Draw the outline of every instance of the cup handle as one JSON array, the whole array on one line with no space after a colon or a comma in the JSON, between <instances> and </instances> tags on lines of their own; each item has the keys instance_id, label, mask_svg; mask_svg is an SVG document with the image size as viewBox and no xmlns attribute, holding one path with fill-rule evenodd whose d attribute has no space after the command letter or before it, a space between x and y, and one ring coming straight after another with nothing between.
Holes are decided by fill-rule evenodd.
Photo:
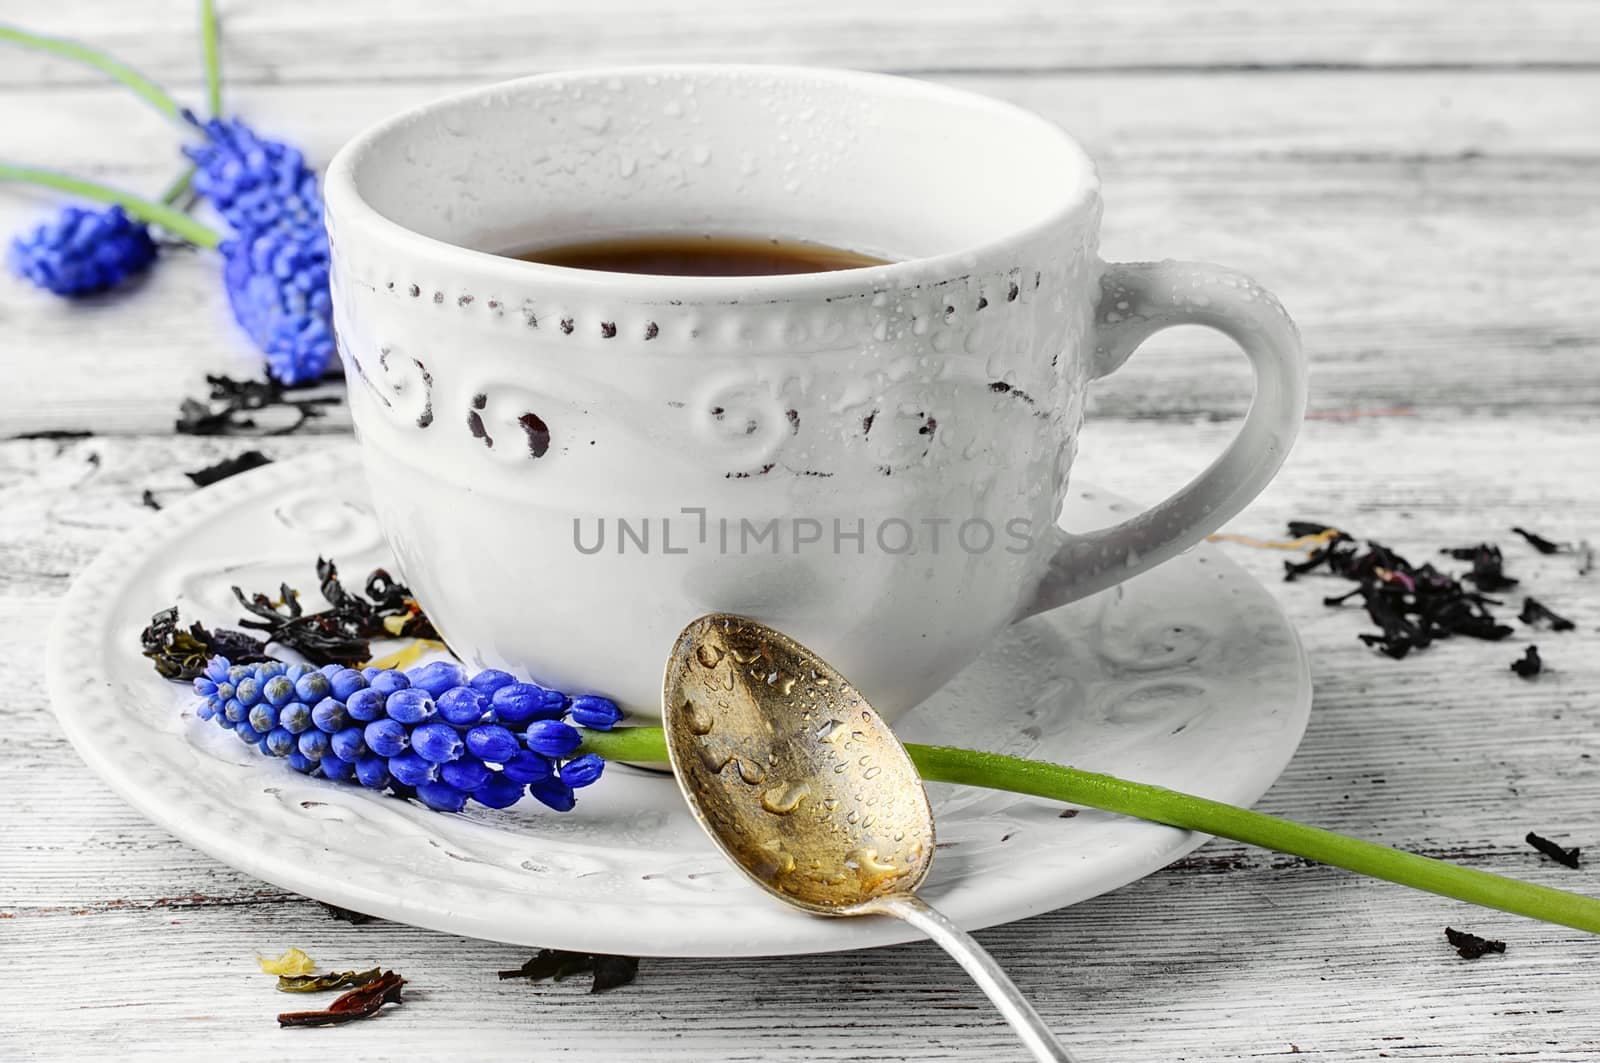
<instances>
[{"instance_id":1,"label":"cup handle","mask_svg":"<svg viewBox=\"0 0 1600 1063\"><path fill-rule=\"evenodd\" d=\"M1045 548L1054 551L1049 566L1030 598L1025 598L1017 618L1029 616L1108 588L1173 557L1217 529L1258 495L1280 467L1302 421L1306 399L1306 368L1297 329L1275 297L1245 275L1209 264L1168 261L1107 265L1095 314L1096 344L1089 369L1093 380L1117 370L1143 341L1160 330L1183 324L1206 325L1232 338L1249 358L1255 379L1254 396L1243 425L1231 443L1209 467L1163 502L1124 522L1086 534L1070 534L1052 526Z\"/></svg>"}]
</instances>

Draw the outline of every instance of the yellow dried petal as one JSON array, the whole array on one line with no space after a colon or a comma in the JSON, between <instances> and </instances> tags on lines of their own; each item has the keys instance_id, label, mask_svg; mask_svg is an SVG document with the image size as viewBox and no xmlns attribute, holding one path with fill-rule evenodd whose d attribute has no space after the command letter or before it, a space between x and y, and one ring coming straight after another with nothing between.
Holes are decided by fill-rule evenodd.
<instances>
[{"instance_id":1,"label":"yellow dried petal","mask_svg":"<svg viewBox=\"0 0 1600 1063\"><path fill-rule=\"evenodd\" d=\"M308 955L298 948L291 948L279 957L271 959L257 955L256 959L262 971L268 974L282 976L297 976L310 974L315 968L315 963Z\"/></svg>"},{"instance_id":2,"label":"yellow dried petal","mask_svg":"<svg viewBox=\"0 0 1600 1063\"><path fill-rule=\"evenodd\" d=\"M1329 528L1319 533L1303 536L1290 540L1262 540L1247 536L1228 533L1216 533L1206 537L1208 542L1229 542L1264 549L1289 550L1312 550L1325 545L1343 533L1335 529Z\"/></svg>"},{"instance_id":3,"label":"yellow dried petal","mask_svg":"<svg viewBox=\"0 0 1600 1063\"><path fill-rule=\"evenodd\" d=\"M443 642L429 639L417 639L407 646L387 656L369 661L365 667L384 668L404 668L414 663L428 652L435 650L446 650L447 648Z\"/></svg>"}]
</instances>

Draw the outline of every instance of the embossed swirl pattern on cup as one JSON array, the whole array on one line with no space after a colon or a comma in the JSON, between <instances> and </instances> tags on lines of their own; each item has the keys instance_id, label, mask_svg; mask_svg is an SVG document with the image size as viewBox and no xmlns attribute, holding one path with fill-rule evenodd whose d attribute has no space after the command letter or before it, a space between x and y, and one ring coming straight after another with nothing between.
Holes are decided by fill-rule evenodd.
<instances>
[{"instance_id":1,"label":"embossed swirl pattern on cup","mask_svg":"<svg viewBox=\"0 0 1600 1063\"><path fill-rule=\"evenodd\" d=\"M628 394L617 382L624 374L600 352L576 355L562 340L568 331L527 307L510 317L510 326L544 334L529 346L522 367L492 369L459 351L424 350L412 337L339 336L343 359L401 445L410 433L475 441L471 449L510 469L537 470L540 459L591 446L602 430L641 437L659 452L690 455L713 474L732 480L779 475L826 478L845 472L890 476L971 458L997 421L1034 420L1028 431L1058 434L1081 381L1070 379L1042 351L1069 349L1082 342L1081 327L1057 308L1086 259L1075 256L1025 285L1019 270L982 280L943 283L890 296L882 292L837 301L818 322L816 310L773 305L699 310L694 331L703 334L709 364L703 367L667 359L676 389L656 399ZM458 344L467 345L484 329L482 342L503 351L504 301L440 297L437 312L467 315ZM389 290L358 283L345 315L359 325L366 300L390 298ZM632 360L645 339L613 352ZM418 297L419 312L432 315L436 303ZM994 291L998 310L983 292ZM727 356L752 353L748 362Z\"/></svg>"}]
</instances>

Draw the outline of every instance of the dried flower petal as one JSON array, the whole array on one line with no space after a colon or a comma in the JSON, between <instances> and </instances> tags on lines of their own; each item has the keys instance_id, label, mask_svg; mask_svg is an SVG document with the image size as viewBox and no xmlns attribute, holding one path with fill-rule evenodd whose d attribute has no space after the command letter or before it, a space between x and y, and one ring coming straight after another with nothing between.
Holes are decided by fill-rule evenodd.
<instances>
[{"instance_id":1,"label":"dried flower petal","mask_svg":"<svg viewBox=\"0 0 1600 1063\"><path fill-rule=\"evenodd\" d=\"M315 967L315 963L308 955L298 948L291 948L278 957L271 959L257 955L256 959L262 971L268 974L278 975L299 976L311 974Z\"/></svg>"}]
</instances>

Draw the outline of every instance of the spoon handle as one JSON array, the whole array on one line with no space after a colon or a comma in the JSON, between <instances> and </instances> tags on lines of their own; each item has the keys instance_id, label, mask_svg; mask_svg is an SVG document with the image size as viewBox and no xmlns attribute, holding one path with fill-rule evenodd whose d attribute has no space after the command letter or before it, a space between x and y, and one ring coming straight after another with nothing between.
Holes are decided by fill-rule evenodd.
<instances>
[{"instance_id":1,"label":"spoon handle","mask_svg":"<svg viewBox=\"0 0 1600 1063\"><path fill-rule=\"evenodd\" d=\"M1057 1039L1027 999L991 955L971 936L914 894L897 894L875 900L864 910L896 917L921 931L949 953L993 1002L1027 1047L1034 1058L1042 1063L1074 1063L1075 1059Z\"/></svg>"}]
</instances>

